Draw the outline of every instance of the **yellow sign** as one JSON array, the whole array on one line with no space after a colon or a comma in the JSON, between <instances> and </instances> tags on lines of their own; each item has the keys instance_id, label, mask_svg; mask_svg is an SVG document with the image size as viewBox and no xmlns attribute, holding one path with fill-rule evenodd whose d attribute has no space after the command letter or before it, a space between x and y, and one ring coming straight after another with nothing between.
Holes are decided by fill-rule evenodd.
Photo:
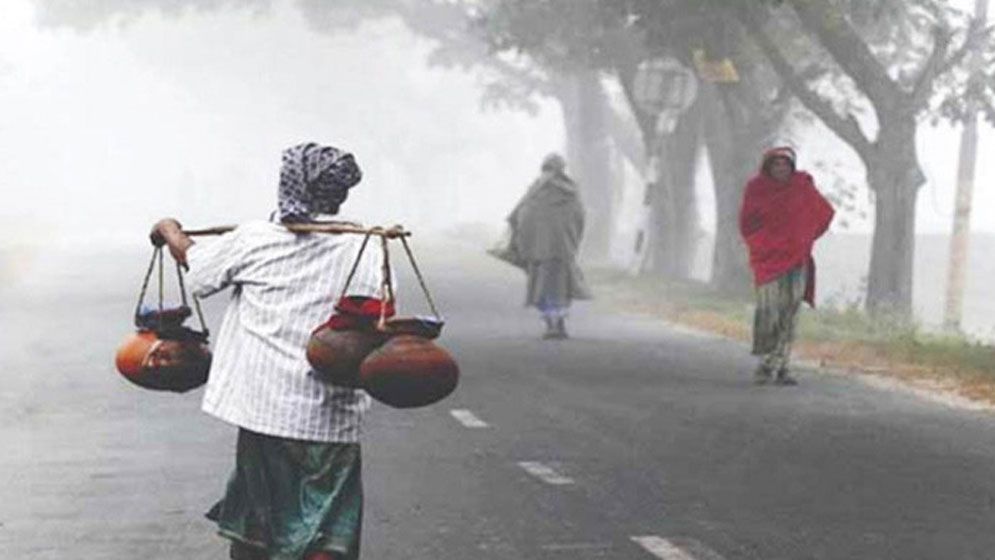
<instances>
[{"instance_id":1,"label":"yellow sign","mask_svg":"<svg viewBox=\"0 0 995 560\"><path fill-rule=\"evenodd\" d=\"M693 60L699 78L705 81L713 83L737 83L740 79L735 66L729 58L725 58L720 60L712 60L708 59L704 50L700 49L693 50Z\"/></svg>"}]
</instances>

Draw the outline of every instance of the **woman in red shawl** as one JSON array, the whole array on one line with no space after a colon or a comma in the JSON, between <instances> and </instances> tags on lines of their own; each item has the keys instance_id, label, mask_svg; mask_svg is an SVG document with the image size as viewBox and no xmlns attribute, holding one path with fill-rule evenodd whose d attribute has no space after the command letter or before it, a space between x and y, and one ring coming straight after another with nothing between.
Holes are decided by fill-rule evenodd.
<instances>
[{"instance_id":1,"label":"woman in red shawl","mask_svg":"<svg viewBox=\"0 0 995 560\"><path fill-rule=\"evenodd\" d=\"M794 385L798 382L789 375L788 366L801 301L814 305L815 285L815 264L812 254L814 242L828 229L834 214L833 208L815 187L812 176L805 172L796 170L796 153L790 148L775 148L764 155L760 171L747 185L740 214L740 231L748 247L750 264L756 285L757 303L754 324L753 354L763 357L755 373L755 381L761 385L770 381L783 385Z\"/></svg>"}]
</instances>

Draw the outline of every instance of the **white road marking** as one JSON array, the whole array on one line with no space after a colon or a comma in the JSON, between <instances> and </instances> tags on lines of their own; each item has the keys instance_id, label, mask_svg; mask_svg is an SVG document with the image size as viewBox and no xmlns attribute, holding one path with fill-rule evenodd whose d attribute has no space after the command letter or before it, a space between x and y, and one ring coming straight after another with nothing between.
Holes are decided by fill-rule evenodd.
<instances>
[{"instance_id":1,"label":"white road marking","mask_svg":"<svg viewBox=\"0 0 995 560\"><path fill-rule=\"evenodd\" d=\"M469 410L464 409L451 410L451 415L467 428L486 428L490 426L488 424L476 416Z\"/></svg>"},{"instance_id":2,"label":"white road marking","mask_svg":"<svg viewBox=\"0 0 995 560\"><path fill-rule=\"evenodd\" d=\"M567 485L574 484L575 481L571 478L562 475L556 472L555 469L540 462L530 461L518 462L518 465L530 474L551 485Z\"/></svg>"},{"instance_id":3,"label":"white road marking","mask_svg":"<svg viewBox=\"0 0 995 560\"><path fill-rule=\"evenodd\" d=\"M639 545L652 555L662 560L696 560L696 558L666 539L656 536L634 536L629 538Z\"/></svg>"},{"instance_id":4,"label":"white road marking","mask_svg":"<svg viewBox=\"0 0 995 560\"><path fill-rule=\"evenodd\" d=\"M562 551L604 550L611 549L612 547L610 543L565 543L561 544L555 543L542 545L540 547L541 550L553 552Z\"/></svg>"}]
</instances>

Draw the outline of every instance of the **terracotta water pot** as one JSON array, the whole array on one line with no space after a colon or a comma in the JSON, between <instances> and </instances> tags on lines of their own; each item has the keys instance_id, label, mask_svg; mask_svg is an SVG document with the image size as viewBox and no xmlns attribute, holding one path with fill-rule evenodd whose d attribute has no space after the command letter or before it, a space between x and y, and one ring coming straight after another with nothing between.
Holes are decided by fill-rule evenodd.
<instances>
[{"instance_id":1,"label":"terracotta water pot","mask_svg":"<svg viewBox=\"0 0 995 560\"><path fill-rule=\"evenodd\" d=\"M118 349L115 360L118 371L128 380L147 389L177 392L185 392L201 386L207 381L211 360L211 354L206 344L196 338L176 339L160 337L155 331L141 330L128 336Z\"/></svg>"},{"instance_id":2,"label":"terracotta water pot","mask_svg":"<svg viewBox=\"0 0 995 560\"><path fill-rule=\"evenodd\" d=\"M317 378L323 382L338 386L355 388L359 386L360 365L369 354L384 343L386 335L371 329L336 330L325 324L313 332L309 340L306 351L307 360L314 369Z\"/></svg>"},{"instance_id":3,"label":"terracotta water pot","mask_svg":"<svg viewBox=\"0 0 995 560\"><path fill-rule=\"evenodd\" d=\"M371 396L388 405L398 408L409 408L426 406L441 400L453 392L458 383L459 369L452 355L425 337L406 334L400 334L392 337L378 349L372 352L362 363L360 369L360 384Z\"/></svg>"},{"instance_id":4,"label":"terracotta water pot","mask_svg":"<svg viewBox=\"0 0 995 560\"><path fill-rule=\"evenodd\" d=\"M118 348L115 359L117 369L125 377L131 379L141 376L144 368L145 359L151 348L158 340L158 336L152 331L139 331L128 336Z\"/></svg>"}]
</instances>

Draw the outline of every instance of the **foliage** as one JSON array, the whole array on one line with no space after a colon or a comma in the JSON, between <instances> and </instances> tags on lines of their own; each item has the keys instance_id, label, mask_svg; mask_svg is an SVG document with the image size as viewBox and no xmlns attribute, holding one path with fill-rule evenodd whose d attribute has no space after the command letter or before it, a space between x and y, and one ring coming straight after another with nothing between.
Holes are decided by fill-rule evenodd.
<instances>
[{"instance_id":1,"label":"foliage","mask_svg":"<svg viewBox=\"0 0 995 560\"><path fill-rule=\"evenodd\" d=\"M854 222L865 222L870 217L859 200L860 186L847 178L840 162L818 159L811 165L815 175L820 178L829 178L818 181L820 189L837 211L833 226L845 230L850 229Z\"/></svg>"},{"instance_id":2,"label":"foliage","mask_svg":"<svg viewBox=\"0 0 995 560\"><path fill-rule=\"evenodd\" d=\"M604 0L548 0L540 2L533 0L504 0L494 3L477 17L478 27L495 53L511 51L527 55L541 67L565 71L578 68L612 68L613 55L619 34L626 31L626 22L610 7L611 3Z\"/></svg>"},{"instance_id":3,"label":"foliage","mask_svg":"<svg viewBox=\"0 0 995 560\"><path fill-rule=\"evenodd\" d=\"M995 60L995 42L990 29L983 29L978 22L973 21L971 15L943 0L846 0L845 5L851 19L866 35L873 51L887 66L890 75L909 92L915 87L915 78L933 54L938 41L948 41L952 45L947 60L936 77L934 92L924 110L924 115L933 121L962 122L973 110L980 110L989 121L995 123L995 71L992 64ZM983 59L981 80L970 81L969 54L977 49Z\"/></svg>"},{"instance_id":4,"label":"foliage","mask_svg":"<svg viewBox=\"0 0 995 560\"><path fill-rule=\"evenodd\" d=\"M910 97L918 116L957 122L963 119L969 107L975 107L990 115L995 104L994 82L988 74L978 83L968 83L968 55L978 49L987 62L995 57L995 43L990 32L979 27L969 15L944 0L825 0L803 4L821 4L817 9L839 19L824 26L828 29L850 27L863 43L848 46L855 53L865 46L874 57L863 65L855 64L841 50L825 44L825 35L809 21L802 21L797 0L782 0L783 7L766 11L767 34L777 36L803 29L811 39L806 56L816 55L820 62L805 64L800 72L807 83L832 101L861 97L860 106L875 107L877 117L889 100L880 98L867 76L879 66L895 87L889 92L895 97ZM837 107L840 116L862 112L852 107ZM819 80L832 87L819 89ZM849 77L849 83L839 81L842 76ZM791 50L793 59L798 51Z\"/></svg>"}]
</instances>

